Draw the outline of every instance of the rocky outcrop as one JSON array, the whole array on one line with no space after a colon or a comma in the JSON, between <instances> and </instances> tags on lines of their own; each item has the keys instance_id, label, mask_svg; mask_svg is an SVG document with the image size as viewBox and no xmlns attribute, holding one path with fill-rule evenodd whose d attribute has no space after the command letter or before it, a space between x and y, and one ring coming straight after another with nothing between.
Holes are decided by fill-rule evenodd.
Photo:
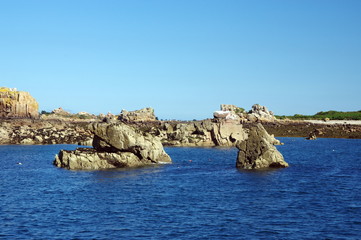
<instances>
[{"instance_id":1,"label":"rocky outcrop","mask_svg":"<svg viewBox=\"0 0 361 240\"><path fill-rule=\"evenodd\" d=\"M66 111L61 107L58 108L53 110L51 113L54 114L62 116L70 116L71 114L70 112Z\"/></svg>"},{"instance_id":2,"label":"rocky outcrop","mask_svg":"<svg viewBox=\"0 0 361 240\"><path fill-rule=\"evenodd\" d=\"M226 121L202 120L204 121L184 122L161 122L159 126L154 126L150 129L144 129L148 132L159 137L164 145L171 146L201 146L205 147L220 146L235 146L237 141L245 139L246 135L242 125L238 122L230 121Z\"/></svg>"},{"instance_id":3,"label":"rocky outcrop","mask_svg":"<svg viewBox=\"0 0 361 240\"><path fill-rule=\"evenodd\" d=\"M275 121L276 119L273 113L273 112L268 110L267 107L259 105L260 104L254 104L249 114L248 115L248 120L252 122L259 121Z\"/></svg>"},{"instance_id":4,"label":"rocky outcrop","mask_svg":"<svg viewBox=\"0 0 361 240\"><path fill-rule=\"evenodd\" d=\"M236 121L245 120L245 116L246 114L243 108L238 107L234 105L225 104L221 104L220 107L220 111L216 111L213 113L213 117L216 119L223 119Z\"/></svg>"},{"instance_id":5,"label":"rocky outcrop","mask_svg":"<svg viewBox=\"0 0 361 240\"><path fill-rule=\"evenodd\" d=\"M21 91L17 91L17 89L14 89L2 87L0 89L0 118L39 118L39 109L37 101L27 92Z\"/></svg>"},{"instance_id":6,"label":"rocky outcrop","mask_svg":"<svg viewBox=\"0 0 361 240\"><path fill-rule=\"evenodd\" d=\"M218 119L222 119L238 121L240 120L240 117L232 111L215 111L213 114L214 118Z\"/></svg>"},{"instance_id":7,"label":"rocky outcrop","mask_svg":"<svg viewBox=\"0 0 361 240\"><path fill-rule=\"evenodd\" d=\"M268 134L261 124L257 124L256 126L253 126L248 129L248 137L246 140L237 142L237 147L239 150L236 165L237 168L246 169L251 169L274 168L281 168L288 167L288 163L285 162L282 155L273 145L271 141L272 137Z\"/></svg>"},{"instance_id":8,"label":"rocky outcrop","mask_svg":"<svg viewBox=\"0 0 361 240\"><path fill-rule=\"evenodd\" d=\"M112 124L104 123L94 123L89 126L90 131L94 134L93 145L92 149L79 148L73 151L69 151L61 150L54 161L55 166L71 169L80 169L91 170L107 168L134 167L143 166L158 163L170 163L171 161L170 157L165 152L159 139L151 135L138 130L123 123Z\"/></svg>"},{"instance_id":9,"label":"rocky outcrop","mask_svg":"<svg viewBox=\"0 0 361 240\"><path fill-rule=\"evenodd\" d=\"M134 122L145 121L143 122L151 121L155 121L156 119L156 117L154 113L154 109L152 108L145 108L138 110L129 112L123 109L119 117L119 120L126 122Z\"/></svg>"}]
</instances>

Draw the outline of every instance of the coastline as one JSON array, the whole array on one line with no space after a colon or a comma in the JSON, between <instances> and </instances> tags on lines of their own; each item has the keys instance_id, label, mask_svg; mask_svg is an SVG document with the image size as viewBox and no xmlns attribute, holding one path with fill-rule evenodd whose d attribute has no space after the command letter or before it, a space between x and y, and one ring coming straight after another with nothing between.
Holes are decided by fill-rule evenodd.
<instances>
[{"instance_id":1,"label":"coastline","mask_svg":"<svg viewBox=\"0 0 361 240\"><path fill-rule=\"evenodd\" d=\"M2 119L0 122L0 145L17 144L37 145L50 144L72 144L91 145L92 139L92 135L87 129L87 125L95 121L76 121L73 119L66 121L63 119L51 119L46 120L42 119ZM275 121L265 121L261 122L268 133L272 134L276 137L300 137L307 138L312 134L319 138L334 138L361 139L361 121L354 120L350 121L342 120L332 120L327 122L315 120L291 121L293 120L277 120ZM215 145L212 141L204 142L204 140L196 142L197 138L190 138L191 142L186 142L182 141L182 137L191 134L195 125L200 126L210 121L211 119L193 122L177 121L153 121L126 123L147 132L163 138L162 144L166 146L195 147L214 147ZM246 122L241 125L245 128L255 125L258 122ZM171 136L170 140L165 136Z\"/></svg>"},{"instance_id":2,"label":"coastline","mask_svg":"<svg viewBox=\"0 0 361 240\"><path fill-rule=\"evenodd\" d=\"M265 128L268 132L276 137L301 137L305 138L310 136L310 134L314 134L318 138L338 138L357 139L361 139L361 121L354 120L350 121L344 120L335 120L326 122L317 120L307 120L299 121L280 120L272 122L264 122L262 123Z\"/></svg>"},{"instance_id":3,"label":"coastline","mask_svg":"<svg viewBox=\"0 0 361 240\"><path fill-rule=\"evenodd\" d=\"M315 124L319 124L332 125L336 124L341 125L361 125L361 120L331 120L327 121L319 120L304 120L302 121L307 122Z\"/></svg>"}]
</instances>

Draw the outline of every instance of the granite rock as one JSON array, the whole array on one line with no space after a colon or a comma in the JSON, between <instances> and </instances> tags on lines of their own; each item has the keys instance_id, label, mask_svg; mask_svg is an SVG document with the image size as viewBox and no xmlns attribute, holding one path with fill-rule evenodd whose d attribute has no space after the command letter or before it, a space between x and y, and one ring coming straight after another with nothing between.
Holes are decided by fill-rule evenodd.
<instances>
[{"instance_id":1,"label":"granite rock","mask_svg":"<svg viewBox=\"0 0 361 240\"><path fill-rule=\"evenodd\" d=\"M93 145L93 149L86 149L80 148L73 151L69 151L61 150L54 161L55 166L71 169L98 169L109 168L132 167L144 166L159 163L170 163L171 161L169 155L165 152L161 143L158 138L129 126L124 123L94 123L89 126L89 130L94 134Z\"/></svg>"},{"instance_id":2,"label":"granite rock","mask_svg":"<svg viewBox=\"0 0 361 240\"><path fill-rule=\"evenodd\" d=\"M17 89L14 89L2 87L0 89L0 118L30 118L34 119L39 117L39 109L37 101L27 92L21 91L17 91Z\"/></svg>"}]
</instances>

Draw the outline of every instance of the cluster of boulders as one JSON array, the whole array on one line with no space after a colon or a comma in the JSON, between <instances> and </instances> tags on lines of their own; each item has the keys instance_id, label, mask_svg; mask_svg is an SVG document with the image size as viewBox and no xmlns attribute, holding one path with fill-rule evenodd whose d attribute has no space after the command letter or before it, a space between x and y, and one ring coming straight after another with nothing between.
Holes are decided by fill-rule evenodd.
<instances>
[{"instance_id":1,"label":"cluster of boulders","mask_svg":"<svg viewBox=\"0 0 361 240\"><path fill-rule=\"evenodd\" d=\"M83 169L90 170L108 168L136 167L160 163L170 163L171 159L165 151L159 139L148 133L143 132L123 123L119 122L120 123L94 123L89 126L90 131L94 134L93 144L93 148L79 148L73 151L69 151L61 150L54 161L55 166L71 169Z\"/></svg>"},{"instance_id":2,"label":"cluster of boulders","mask_svg":"<svg viewBox=\"0 0 361 240\"><path fill-rule=\"evenodd\" d=\"M94 169L128 167L135 167L166 162L171 162L171 160L164 150L162 143L166 145L185 146L236 146L239 150L237 165L238 168L247 169L254 169L274 167L287 167L288 165L274 146L281 143L266 132L262 125L252 125L245 127L240 124L222 122L200 121L193 123L179 123L174 125L167 123L158 128L144 129L120 122L116 123L94 123L89 126L89 129L94 135L92 144L93 148L79 148L73 151L60 151L54 162L55 166L71 169Z\"/></svg>"},{"instance_id":3,"label":"cluster of boulders","mask_svg":"<svg viewBox=\"0 0 361 240\"><path fill-rule=\"evenodd\" d=\"M143 122L152 121L156 121L157 119L154 113L154 109L149 107L148 108L144 108L139 110L132 111L122 110L119 116L119 120L126 122L137 122L141 121Z\"/></svg>"},{"instance_id":4,"label":"cluster of boulders","mask_svg":"<svg viewBox=\"0 0 361 240\"><path fill-rule=\"evenodd\" d=\"M21 91L17 91L17 89L13 88L0 87L0 118L39 118L39 109L37 101L27 92Z\"/></svg>"},{"instance_id":5,"label":"cluster of boulders","mask_svg":"<svg viewBox=\"0 0 361 240\"><path fill-rule=\"evenodd\" d=\"M100 120L101 116L96 116L96 115L85 112L81 112L74 114L70 113L70 112L65 110L61 107L55 109L51 112L44 112L44 110L40 116L40 119L45 120L55 120L67 122L87 122Z\"/></svg>"},{"instance_id":6,"label":"cluster of boulders","mask_svg":"<svg viewBox=\"0 0 361 240\"><path fill-rule=\"evenodd\" d=\"M249 115L257 121L275 121L276 119L273 112L268 110L267 107L259 105L260 104L254 104L252 107L252 108L249 113Z\"/></svg>"},{"instance_id":7,"label":"cluster of boulders","mask_svg":"<svg viewBox=\"0 0 361 240\"><path fill-rule=\"evenodd\" d=\"M228 120L239 121L243 123L248 122L271 122L276 120L275 116L274 116L273 112L268 110L267 107L259 105L260 104L254 104L249 112L247 112L242 108L232 105L222 104L219 111L215 111L213 115L215 119L223 119Z\"/></svg>"},{"instance_id":8,"label":"cluster of boulders","mask_svg":"<svg viewBox=\"0 0 361 240\"><path fill-rule=\"evenodd\" d=\"M227 147L235 146L237 141L245 140L246 136L245 131L242 124L234 122L221 121L203 120L204 121L186 122L181 123L177 122L162 122L158 127L154 127L149 131L154 135L160 137L163 144L169 146L205 146L209 147L218 146L229 146Z\"/></svg>"}]
</instances>

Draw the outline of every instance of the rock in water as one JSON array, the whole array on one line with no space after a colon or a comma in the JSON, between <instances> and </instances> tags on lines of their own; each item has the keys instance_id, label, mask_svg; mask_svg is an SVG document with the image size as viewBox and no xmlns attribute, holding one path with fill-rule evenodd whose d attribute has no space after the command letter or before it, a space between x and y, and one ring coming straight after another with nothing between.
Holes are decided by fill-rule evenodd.
<instances>
[{"instance_id":1,"label":"rock in water","mask_svg":"<svg viewBox=\"0 0 361 240\"><path fill-rule=\"evenodd\" d=\"M39 109L37 101L27 92L19 91L10 88L0 87L0 118L39 118Z\"/></svg>"},{"instance_id":2,"label":"rock in water","mask_svg":"<svg viewBox=\"0 0 361 240\"><path fill-rule=\"evenodd\" d=\"M123 123L112 124L102 123L94 123L89 126L89 129L94 133L93 148L79 148L73 151L69 151L61 150L54 161L55 166L71 169L82 169L89 170L109 168L134 167L143 166L158 163L170 163L171 161L170 157L165 152L159 139L150 135L137 130Z\"/></svg>"},{"instance_id":3,"label":"rock in water","mask_svg":"<svg viewBox=\"0 0 361 240\"><path fill-rule=\"evenodd\" d=\"M237 147L239 149L238 156L236 164L237 168L248 169L274 168L281 168L288 167L288 163L284 161L282 154L272 144L269 139L271 139L269 135L260 123L256 125L250 128L248 135L248 139L238 142Z\"/></svg>"}]
</instances>

